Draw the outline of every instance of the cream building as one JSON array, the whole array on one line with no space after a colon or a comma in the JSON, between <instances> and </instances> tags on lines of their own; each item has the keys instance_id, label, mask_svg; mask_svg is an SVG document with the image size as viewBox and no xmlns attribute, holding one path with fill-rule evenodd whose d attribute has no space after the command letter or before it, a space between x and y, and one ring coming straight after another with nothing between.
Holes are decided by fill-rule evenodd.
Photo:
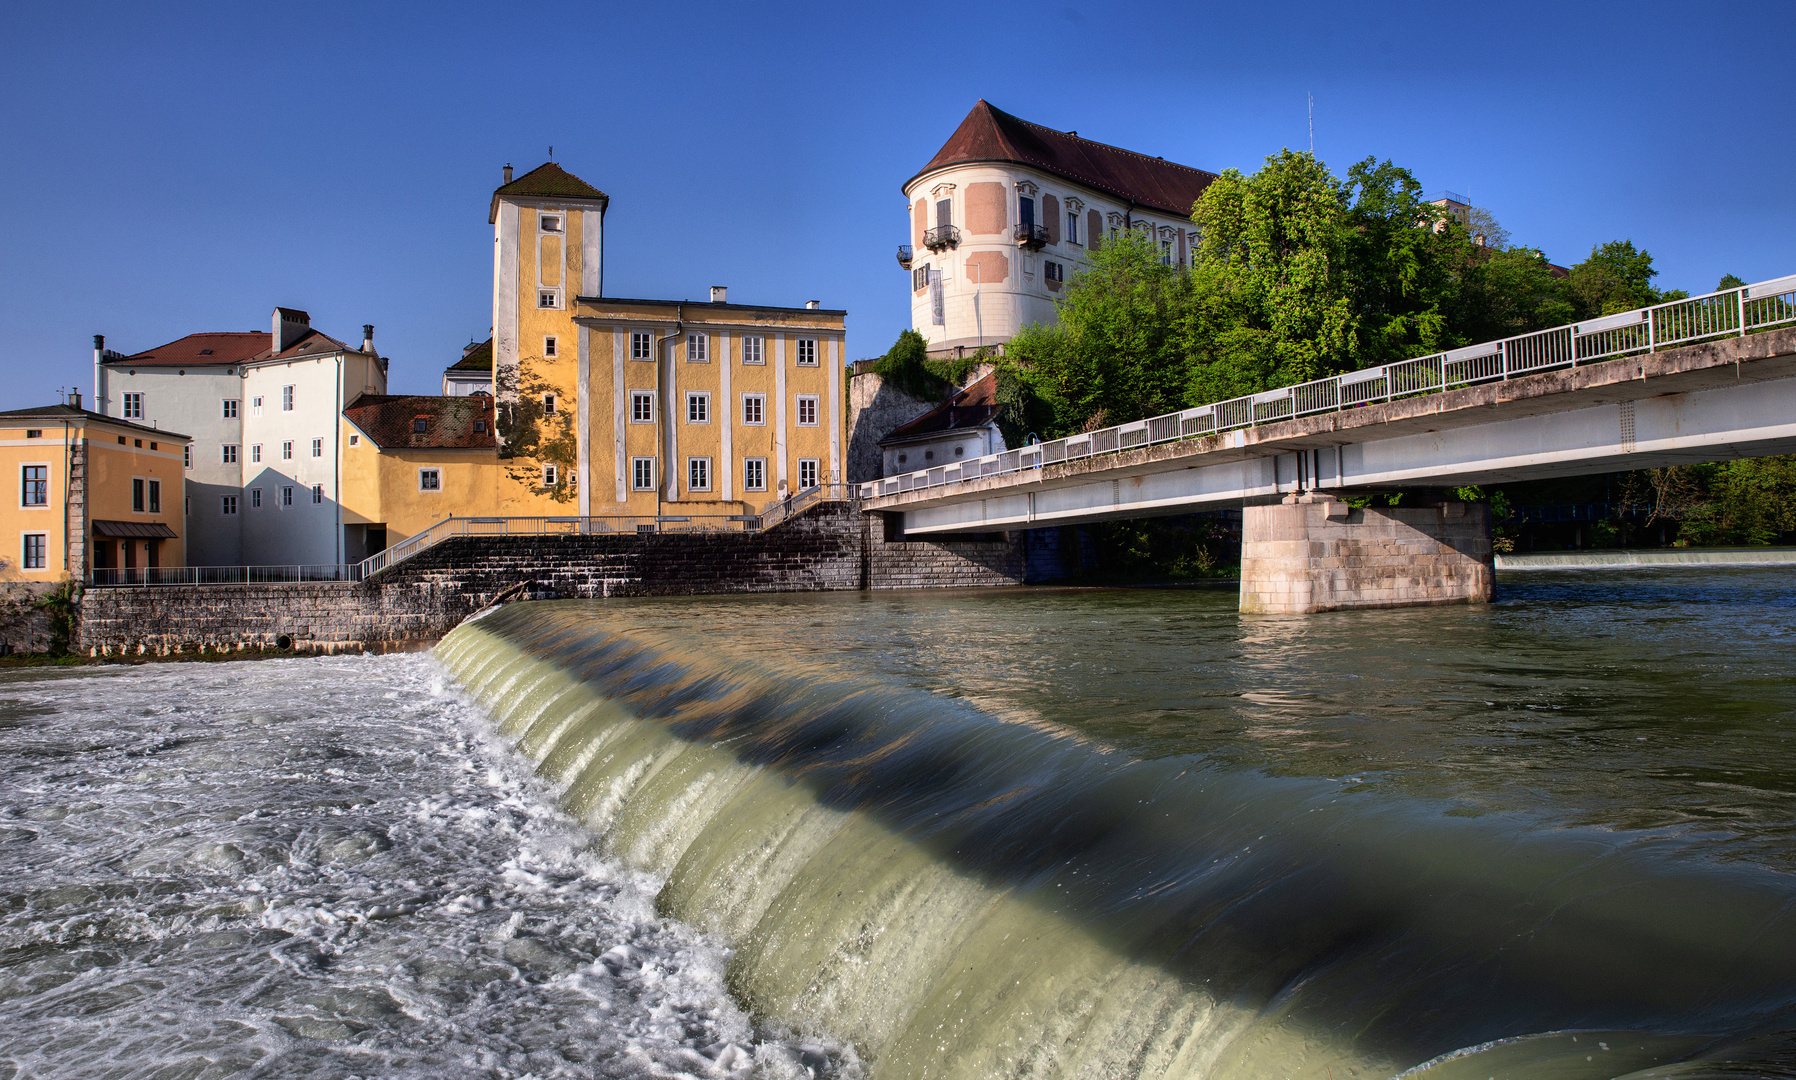
<instances>
[{"instance_id":1,"label":"cream building","mask_svg":"<svg viewBox=\"0 0 1796 1080\"><path fill-rule=\"evenodd\" d=\"M1159 245L1165 262L1186 265L1194 238L1189 217L1196 200L1217 175L1030 123L1000 111L981 99L934 158L903 185L911 220L911 245L900 249L899 261L911 274L913 326L927 339L931 355L965 355L983 346L1002 345L1024 325L1055 321L1055 297L1107 238L1128 229L1146 231Z\"/></svg>"}]
</instances>

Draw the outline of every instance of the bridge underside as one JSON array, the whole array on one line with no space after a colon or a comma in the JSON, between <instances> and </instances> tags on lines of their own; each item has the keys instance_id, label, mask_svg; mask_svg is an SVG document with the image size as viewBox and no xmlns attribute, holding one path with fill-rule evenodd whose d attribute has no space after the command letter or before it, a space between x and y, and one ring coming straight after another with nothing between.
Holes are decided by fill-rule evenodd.
<instances>
[{"instance_id":1,"label":"bridge underside","mask_svg":"<svg viewBox=\"0 0 1796 1080\"><path fill-rule=\"evenodd\" d=\"M906 534L981 532L1169 514L1263 502L1303 490L1343 495L1400 488L1467 486L1796 452L1796 330L1782 330L1281 422L1031 470L866 500L866 509L901 513Z\"/></svg>"}]
</instances>

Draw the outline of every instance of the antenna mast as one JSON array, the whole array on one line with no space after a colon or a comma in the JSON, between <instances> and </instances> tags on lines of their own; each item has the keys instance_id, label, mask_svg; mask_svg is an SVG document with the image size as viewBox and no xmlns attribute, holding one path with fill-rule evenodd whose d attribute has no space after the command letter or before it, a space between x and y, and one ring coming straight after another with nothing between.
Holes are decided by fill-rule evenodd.
<instances>
[{"instance_id":1,"label":"antenna mast","mask_svg":"<svg viewBox=\"0 0 1796 1080\"><path fill-rule=\"evenodd\" d=\"M1308 122L1309 144L1310 152L1313 158L1315 153L1314 134L1314 102L1313 93L1306 94L1308 101Z\"/></svg>"}]
</instances>

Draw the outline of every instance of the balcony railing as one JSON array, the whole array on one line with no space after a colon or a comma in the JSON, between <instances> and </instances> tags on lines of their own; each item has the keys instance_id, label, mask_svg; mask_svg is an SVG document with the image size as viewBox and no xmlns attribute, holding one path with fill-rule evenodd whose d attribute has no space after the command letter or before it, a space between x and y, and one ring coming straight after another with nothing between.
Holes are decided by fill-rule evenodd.
<instances>
[{"instance_id":1,"label":"balcony railing","mask_svg":"<svg viewBox=\"0 0 1796 1080\"><path fill-rule=\"evenodd\" d=\"M1047 244L1049 240L1048 229L1044 226L1027 223L1020 223L1014 227L1013 233L1016 241L1020 246L1028 250L1038 250Z\"/></svg>"},{"instance_id":2,"label":"balcony railing","mask_svg":"<svg viewBox=\"0 0 1796 1080\"><path fill-rule=\"evenodd\" d=\"M924 237L924 244L929 250L937 252L957 247L960 241L960 231L956 226L946 225L926 230Z\"/></svg>"},{"instance_id":3,"label":"balcony railing","mask_svg":"<svg viewBox=\"0 0 1796 1080\"><path fill-rule=\"evenodd\" d=\"M913 256L913 248L909 245L900 245L897 250L897 261L904 269L909 270L912 268Z\"/></svg>"}]
</instances>

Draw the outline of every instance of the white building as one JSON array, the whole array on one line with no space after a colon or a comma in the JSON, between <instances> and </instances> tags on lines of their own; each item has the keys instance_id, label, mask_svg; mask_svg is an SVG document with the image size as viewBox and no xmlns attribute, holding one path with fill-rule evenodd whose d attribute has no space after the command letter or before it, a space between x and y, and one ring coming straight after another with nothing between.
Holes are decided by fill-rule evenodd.
<instances>
[{"instance_id":1,"label":"white building","mask_svg":"<svg viewBox=\"0 0 1796 1080\"><path fill-rule=\"evenodd\" d=\"M276 307L270 332L211 332L194 334L131 356L105 350L103 338L95 337L95 405L101 413L153 427L191 433L185 503L188 566L334 565L345 560L344 530L339 502L342 409L362 393L386 393L386 362L375 353L369 325L359 350L310 327L306 312Z\"/></svg>"},{"instance_id":2,"label":"white building","mask_svg":"<svg viewBox=\"0 0 1796 1080\"><path fill-rule=\"evenodd\" d=\"M913 325L928 341L931 355L965 355L982 346L1002 345L1024 325L1055 321L1054 298L1105 239L1128 229L1144 230L1158 242L1166 262L1186 265L1194 236L1189 216L1197 198L1217 175L1036 125L1002 112L981 99L932 161L903 185L911 218L912 245L900 249L899 260L911 273Z\"/></svg>"}]
</instances>

